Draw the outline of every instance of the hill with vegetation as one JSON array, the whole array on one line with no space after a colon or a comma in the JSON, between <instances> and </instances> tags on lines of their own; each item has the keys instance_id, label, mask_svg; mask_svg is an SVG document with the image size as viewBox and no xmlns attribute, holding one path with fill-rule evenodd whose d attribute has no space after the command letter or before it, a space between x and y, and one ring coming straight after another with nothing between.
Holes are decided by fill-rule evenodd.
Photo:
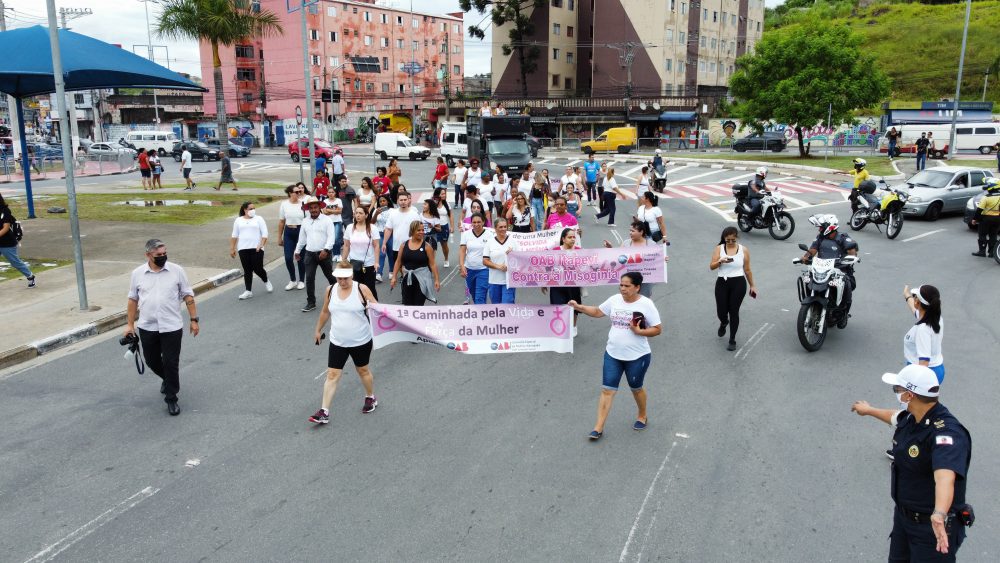
<instances>
[{"instance_id":1,"label":"hill with vegetation","mask_svg":"<svg viewBox=\"0 0 1000 563\"><path fill-rule=\"evenodd\" d=\"M879 66L892 80L892 100L915 101L949 99L954 98L966 3L925 3L884 0L787 0L785 4L766 10L765 31L801 26L811 20L833 25L847 24L864 38L863 48L874 55ZM1000 104L1000 0L973 1L962 82L961 100L980 100L983 94L984 76L989 72L986 100Z\"/></svg>"}]
</instances>

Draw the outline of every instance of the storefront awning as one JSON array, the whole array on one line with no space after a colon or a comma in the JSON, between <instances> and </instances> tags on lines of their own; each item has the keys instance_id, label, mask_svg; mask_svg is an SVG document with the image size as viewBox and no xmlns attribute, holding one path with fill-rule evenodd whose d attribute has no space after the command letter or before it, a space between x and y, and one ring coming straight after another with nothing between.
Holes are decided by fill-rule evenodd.
<instances>
[{"instance_id":1,"label":"storefront awning","mask_svg":"<svg viewBox=\"0 0 1000 563\"><path fill-rule=\"evenodd\" d=\"M641 122L655 122L660 120L660 114L630 114L630 121Z\"/></svg>"},{"instance_id":2,"label":"storefront awning","mask_svg":"<svg viewBox=\"0 0 1000 563\"><path fill-rule=\"evenodd\" d=\"M672 112L668 111L660 114L659 119L660 121L675 122L693 122L696 118L696 112Z\"/></svg>"}]
</instances>

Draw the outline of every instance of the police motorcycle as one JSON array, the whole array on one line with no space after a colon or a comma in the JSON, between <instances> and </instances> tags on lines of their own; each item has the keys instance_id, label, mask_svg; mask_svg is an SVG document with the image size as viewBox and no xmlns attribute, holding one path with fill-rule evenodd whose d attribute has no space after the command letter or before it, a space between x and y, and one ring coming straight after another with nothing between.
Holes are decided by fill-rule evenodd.
<instances>
[{"instance_id":1,"label":"police motorcycle","mask_svg":"<svg viewBox=\"0 0 1000 563\"><path fill-rule=\"evenodd\" d=\"M792 264L802 264L807 266L797 279L797 284L800 308L797 318L797 334L801 345L809 352L817 351L822 347L829 329L834 326L841 329L848 325L850 305L843 303L845 285L852 283L846 274L840 269L852 266L860 262L860 257L850 255L839 258L820 258L821 252L808 261L803 261L801 257L793 260ZM815 226L822 227L824 215L812 215L808 221ZM801 250L808 252L810 248L804 244L798 244Z\"/></svg>"},{"instance_id":2,"label":"police motorcycle","mask_svg":"<svg viewBox=\"0 0 1000 563\"><path fill-rule=\"evenodd\" d=\"M771 236L777 240L786 240L793 234L795 227L795 222L793 218L785 209L784 201L777 189L771 190L764 189L759 213L754 216L750 202L750 185L756 178L746 183L734 184L731 189L736 201L734 212L737 216L737 224L741 231L749 232L753 229L768 229ZM756 176L765 177L767 172L766 167L759 167Z\"/></svg>"},{"instance_id":3,"label":"police motorcycle","mask_svg":"<svg viewBox=\"0 0 1000 563\"><path fill-rule=\"evenodd\" d=\"M650 160L647 164L649 168L652 172L651 176L652 182L652 189L658 193L663 193L667 182L667 175L666 166L661 159L661 164L658 166L654 166L654 161ZM661 149L656 149L655 153L658 158L661 154Z\"/></svg>"},{"instance_id":4,"label":"police motorcycle","mask_svg":"<svg viewBox=\"0 0 1000 563\"><path fill-rule=\"evenodd\" d=\"M858 188L861 193L861 197L857 198L857 208L852 214L849 224L852 230L857 231L862 229L869 223L873 224L881 232L879 225L886 225L885 233L888 239L895 239L901 231L903 223L902 209L910 196L904 191L888 187L883 178L879 182L880 187L870 180L863 181ZM881 198L875 195L878 190L881 190Z\"/></svg>"}]
</instances>

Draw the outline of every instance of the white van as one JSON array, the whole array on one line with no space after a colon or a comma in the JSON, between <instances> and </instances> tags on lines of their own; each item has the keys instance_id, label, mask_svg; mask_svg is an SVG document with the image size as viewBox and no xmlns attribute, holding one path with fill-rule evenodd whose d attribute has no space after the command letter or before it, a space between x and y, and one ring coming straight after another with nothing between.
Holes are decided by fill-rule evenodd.
<instances>
[{"instance_id":1,"label":"white van","mask_svg":"<svg viewBox=\"0 0 1000 563\"><path fill-rule=\"evenodd\" d=\"M454 167L458 159L468 160L467 129L466 123L462 122L443 122L440 143L440 155L445 158L446 162L449 167Z\"/></svg>"},{"instance_id":2,"label":"white van","mask_svg":"<svg viewBox=\"0 0 1000 563\"><path fill-rule=\"evenodd\" d=\"M172 152L174 143L179 140L173 132L157 131L132 131L127 133L125 140L136 147L136 149L142 148L146 150L155 149L160 156L164 156Z\"/></svg>"},{"instance_id":3,"label":"white van","mask_svg":"<svg viewBox=\"0 0 1000 563\"><path fill-rule=\"evenodd\" d=\"M390 157L426 160L430 155L430 149L424 147L416 144L405 134L392 132L376 133L374 146L374 150L382 160L386 160Z\"/></svg>"},{"instance_id":4,"label":"white van","mask_svg":"<svg viewBox=\"0 0 1000 563\"><path fill-rule=\"evenodd\" d=\"M958 150L977 150L982 154L989 154L1000 140L1000 123L990 122L958 122L956 126L956 146ZM934 146L930 153L931 158L943 158L947 152L950 139L951 123L943 124L908 124L895 126L901 134L900 145L913 145L923 132L930 132L934 141ZM902 152L912 152L907 150Z\"/></svg>"}]
</instances>

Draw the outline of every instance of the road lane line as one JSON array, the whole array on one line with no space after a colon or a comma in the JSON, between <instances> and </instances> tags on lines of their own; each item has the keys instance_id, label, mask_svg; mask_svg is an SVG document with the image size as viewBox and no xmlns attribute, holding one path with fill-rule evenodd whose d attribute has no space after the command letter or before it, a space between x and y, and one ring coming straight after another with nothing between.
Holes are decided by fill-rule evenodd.
<instances>
[{"instance_id":1,"label":"road lane line","mask_svg":"<svg viewBox=\"0 0 1000 563\"><path fill-rule=\"evenodd\" d=\"M72 532L55 543L48 546L29 559L24 563L43 563L51 560L74 544L83 539L101 527L156 493L160 490L152 487L147 487L116 505Z\"/></svg>"},{"instance_id":2,"label":"road lane line","mask_svg":"<svg viewBox=\"0 0 1000 563\"><path fill-rule=\"evenodd\" d=\"M701 205L717 214L721 217L728 222L734 222L737 220L732 216L731 212L724 211L714 206L707 203L699 198L689 198L693 201Z\"/></svg>"},{"instance_id":3,"label":"road lane line","mask_svg":"<svg viewBox=\"0 0 1000 563\"><path fill-rule=\"evenodd\" d=\"M718 170L711 170L701 174L685 177L685 178L669 182L667 182L667 185L674 185L682 183L688 183L693 179L715 174L718 174Z\"/></svg>"},{"instance_id":4,"label":"road lane line","mask_svg":"<svg viewBox=\"0 0 1000 563\"><path fill-rule=\"evenodd\" d=\"M651 484L640 506L628 535L627 540L620 555L619 563L623 563L626 560L635 538L635 534L647 504L654 493L656 485L663 471L666 466L671 454L679 443L677 441L673 441L658 470L655 475Z\"/></svg>"},{"instance_id":5,"label":"road lane line","mask_svg":"<svg viewBox=\"0 0 1000 563\"><path fill-rule=\"evenodd\" d=\"M902 240L901 242L909 242L915 240L932 235L938 233L943 232L947 230L942 228L917 235Z\"/></svg>"},{"instance_id":6,"label":"road lane line","mask_svg":"<svg viewBox=\"0 0 1000 563\"><path fill-rule=\"evenodd\" d=\"M807 208L813 205L806 202L786 195L779 190L779 192L784 201L792 203L798 206L797 208Z\"/></svg>"},{"instance_id":7,"label":"road lane line","mask_svg":"<svg viewBox=\"0 0 1000 563\"><path fill-rule=\"evenodd\" d=\"M755 334L751 336L741 348L736 352L735 359L739 360L746 359L750 351L760 343L766 335L775 325L772 323L765 323Z\"/></svg>"},{"instance_id":8,"label":"road lane line","mask_svg":"<svg viewBox=\"0 0 1000 563\"><path fill-rule=\"evenodd\" d=\"M568 162L566 166L574 166L581 162L581 160L573 160L569 162Z\"/></svg>"},{"instance_id":9,"label":"road lane line","mask_svg":"<svg viewBox=\"0 0 1000 563\"><path fill-rule=\"evenodd\" d=\"M636 545L636 533L642 520L647 505L656 492L657 485L679 441L675 440L671 445L649 487L631 528L626 542L620 555L619 563L627 561L640 561L659 511L663 505L663 500L680 465L679 460L674 464L666 477L665 484L658 496L656 505L650 514L650 518L641 542ZM685 439L683 450L687 447L687 435L678 433L674 437ZM633 554L629 553L638 547L638 551Z\"/></svg>"}]
</instances>

